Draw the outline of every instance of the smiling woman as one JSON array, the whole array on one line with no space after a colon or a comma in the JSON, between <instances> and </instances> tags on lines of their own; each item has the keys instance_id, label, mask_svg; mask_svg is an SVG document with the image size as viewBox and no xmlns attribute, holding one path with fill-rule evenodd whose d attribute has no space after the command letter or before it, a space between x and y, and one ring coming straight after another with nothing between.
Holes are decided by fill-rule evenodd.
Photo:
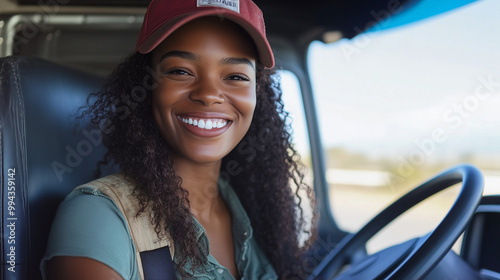
<instances>
[{"instance_id":1,"label":"smiling woman","mask_svg":"<svg viewBox=\"0 0 500 280\"><path fill-rule=\"evenodd\" d=\"M175 171L183 179L184 187L194 199L189 200L191 211L201 225L206 229L211 245L211 253L234 277L238 275L234 254L230 212L221 197L205 195L207 188L211 189L210 194L217 193L217 186L214 175L219 173L221 160L227 154L238 144L249 129L256 104L255 58L256 54L252 42L241 29L235 25L217 18L205 17L188 23L170 35L170 40L165 41L153 51L153 65L160 71L158 85L153 91L153 114L160 133L171 148ZM220 127L213 128L213 123L218 123Z\"/></svg>"},{"instance_id":2,"label":"smiling woman","mask_svg":"<svg viewBox=\"0 0 500 280\"><path fill-rule=\"evenodd\" d=\"M295 162L297 154L292 145L278 83L273 77L274 58L266 38L261 11L250 1L239 1L238 12L231 6L199 5L200 1L157 1L150 4L137 45L136 52L117 68L101 91L91 95L81 117L91 117L91 128L102 130L104 143L108 149L103 162L115 162L122 172L99 179L76 188L62 203L53 224L47 251L41 265L42 273L49 279L168 279L164 277L231 279L275 279L301 272L297 270L298 264L314 236L302 246L305 221L298 193L304 191L312 202L312 190L302 182L303 175L299 164Z\"/></svg>"},{"instance_id":3,"label":"smiling woman","mask_svg":"<svg viewBox=\"0 0 500 280\"><path fill-rule=\"evenodd\" d=\"M239 143L250 126L256 103L256 78L255 71L256 51L251 40L238 26L214 17L205 17L186 24L171 35L169 40L162 43L153 52L153 63L160 73L161 80L153 91L153 114L163 136L169 145L174 148L178 169L184 159L195 162L211 162L216 161L228 153Z\"/></svg>"}]
</instances>

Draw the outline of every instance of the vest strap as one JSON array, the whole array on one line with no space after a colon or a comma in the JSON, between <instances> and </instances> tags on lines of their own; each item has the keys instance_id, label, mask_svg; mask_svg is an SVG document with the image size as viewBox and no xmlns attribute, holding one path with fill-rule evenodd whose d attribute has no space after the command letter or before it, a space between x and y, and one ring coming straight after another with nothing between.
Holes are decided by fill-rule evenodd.
<instances>
[{"instance_id":1,"label":"vest strap","mask_svg":"<svg viewBox=\"0 0 500 280\"><path fill-rule=\"evenodd\" d=\"M136 215L140 207L139 200L133 195L134 185L125 179L123 173L117 173L93 181L78 187L75 189L91 186L101 193L112 199L126 219L130 233L136 247L136 258L140 276L144 280L144 274L141 253L152 251L165 247L169 248L169 255L173 261L174 255L174 244L169 233L164 231L164 226L158 235L151 224L152 210L149 205L139 216ZM163 253L162 256L168 256ZM164 250L159 251L164 252Z\"/></svg>"}]
</instances>

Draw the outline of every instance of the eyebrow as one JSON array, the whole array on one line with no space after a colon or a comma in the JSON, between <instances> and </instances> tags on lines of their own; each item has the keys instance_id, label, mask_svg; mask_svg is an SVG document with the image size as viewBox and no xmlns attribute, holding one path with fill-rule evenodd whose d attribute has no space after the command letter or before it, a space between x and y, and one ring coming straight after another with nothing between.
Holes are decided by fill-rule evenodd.
<instances>
[{"instance_id":1,"label":"eyebrow","mask_svg":"<svg viewBox=\"0 0 500 280\"><path fill-rule=\"evenodd\" d=\"M227 57L229 58L224 58L221 60L221 64L226 65L233 65L246 64L252 67L252 69L255 69L255 67L254 63L250 60L246 58L241 58Z\"/></svg>"},{"instance_id":2,"label":"eyebrow","mask_svg":"<svg viewBox=\"0 0 500 280\"><path fill-rule=\"evenodd\" d=\"M199 56L193 53L184 51L172 51L165 53L160 59L160 61L170 57L176 57L180 58L194 61L199 60Z\"/></svg>"}]
</instances>

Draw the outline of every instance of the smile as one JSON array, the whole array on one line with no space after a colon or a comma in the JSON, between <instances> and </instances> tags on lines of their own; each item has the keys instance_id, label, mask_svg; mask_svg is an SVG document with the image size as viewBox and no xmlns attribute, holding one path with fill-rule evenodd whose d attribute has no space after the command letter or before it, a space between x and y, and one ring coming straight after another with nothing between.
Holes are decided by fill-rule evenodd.
<instances>
[{"instance_id":1,"label":"smile","mask_svg":"<svg viewBox=\"0 0 500 280\"><path fill-rule=\"evenodd\" d=\"M179 117L179 118L183 123L197 127L203 129L208 129L206 130L221 128L225 127L228 123L226 120L220 119L211 119L195 118L191 118Z\"/></svg>"}]
</instances>

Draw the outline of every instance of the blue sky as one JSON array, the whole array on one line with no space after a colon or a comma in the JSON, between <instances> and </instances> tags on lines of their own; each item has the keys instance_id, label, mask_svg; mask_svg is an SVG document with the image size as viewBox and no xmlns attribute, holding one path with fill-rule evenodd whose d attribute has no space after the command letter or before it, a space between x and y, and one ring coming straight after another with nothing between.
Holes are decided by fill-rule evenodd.
<instances>
[{"instance_id":1,"label":"blue sky","mask_svg":"<svg viewBox=\"0 0 500 280\"><path fill-rule=\"evenodd\" d=\"M443 141L436 143L436 154L452 156L465 153L500 154L500 33L499 0L482 0L422 21L382 31L363 34L351 40L344 39L331 44L313 43L310 52L310 65L324 146L342 146L361 151L373 156L409 152L418 148L417 142L432 138L436 130L441 131ZM303 135L300 121L296 121L296 135ZM294 105L289 101L287 109L294 111Z\"/></svg>"}]
</instances>

